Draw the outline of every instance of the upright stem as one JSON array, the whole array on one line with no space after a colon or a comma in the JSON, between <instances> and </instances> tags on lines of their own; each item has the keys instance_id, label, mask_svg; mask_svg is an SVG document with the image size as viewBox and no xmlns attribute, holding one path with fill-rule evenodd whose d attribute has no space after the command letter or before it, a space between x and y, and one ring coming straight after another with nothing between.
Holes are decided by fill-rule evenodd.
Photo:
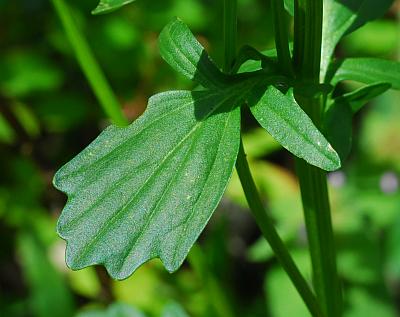
<instances>
[{"instance_id":1,"label":"upright stem","mask_svg":"<svg viewBox=\"0 0 400 317\"><path fill-rule=\"evenodd\" d=\"M107 116L111 119L113 123L122 126L127 124L128 122L121 110L119 103L108 83L107 80L97 62L86 40L78 28L74 20L70 10L64 0L52 0L56 12L60 19L68 39L74 51L81 68L87 79L95 95Z\"/></svg>"},{"instance_id":2,"label":"upright stem","mask_svg":"<svg viewBox=\"0 0 400 317\"><path fill-rule=\"evenodd\" d=\"M264 208L253 179L250 171L243 147L242 142L241 141L236 166L237 171L249 206L264 237L267 240L279 261L291 280L311 313L313 317L324 316L315 297L306 281L299 270L277 232L271 219Z\"/></svg>"},{"instance_id":3,"label":"upright stem","mask_svg":"<svg viewBox=\"0 0 400 317\"><path fill-rule=\"evenodd\" d=\"M251 174L243 147L242 140L240 140L240 145L236 164L236 168L249 206L262 233L271 246L281 264L296 288L303 299L313 317L322 317L323 315L316 299L309 286L297 267L276 230L271 219L264 208L253 179ZM223 71L229 72L235 59L236 51L237 22L237 5L236 0L224 0L224 43L225 50L224 54L225 58Z\"/></svg>"},{"instance_id":4,"label":"upright stem","mask_svg":"<svg viewBox=\"0 0 400 317\"><path fill-rule=\"evenodd\" d=\"M237 43L237 0L224 0L223 21L223 27L224 49L224 53L223 72L229 72L233 66L236 55Z\"/></svg>"},{"instance_id":5,"label":"upright stem","mask_svg":"<svg viewBox=\"0 0 400 317\"><path fill-rule=\"evenodd\" d=\"M291 57L289 47L289 38L288 29L287 25L286 12L284 8L284 0L271 0L271 5L273 13L273 17L275 38L275 42L276 46L279 65L281 66L284 73L288 76L293 76L293 69Z\"/></svg>"},{"instance_id":6,"label":"upright stem","mask_svg":"<svg viewBox=\"0 0 400 317\"><path fill-rule=\"evenodd\" d=\"M313 271L313 281L318 300L325 315L329 317L340 317L342 313L342 297L340 283L337 272L336 257L326 177L326 173L300 159L296 159L296 164L300 185ZM315 84L319 82L321 55L323 0L295 0L295 30L294 53L295 68L297 79L303 83ZM296 98L300 105L310 117L317 127L321 127L322 108L322 99L301 95L301 91L296 91Z\"/></svg>"}]
</instances>

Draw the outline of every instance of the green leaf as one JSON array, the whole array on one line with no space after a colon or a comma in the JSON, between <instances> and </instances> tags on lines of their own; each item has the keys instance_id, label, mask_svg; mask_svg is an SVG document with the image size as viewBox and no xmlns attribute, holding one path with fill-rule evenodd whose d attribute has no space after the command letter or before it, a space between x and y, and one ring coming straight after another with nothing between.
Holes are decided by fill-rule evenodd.
<instances>
[{"instance_id":1,"label":"green leaf","mask_svg":"<svg viewBox=\"0 0 400 317\"><path fill-rule=\"evenodd\" d=\"M159 40L160 53L166 62L179 73L209 89L218 89L226 87L225 83L228 77L221 72L212 61L209 56L199 42L195 38L187 26L180 19L173 19L163 30L160 35Z\"/></svg>"},{"instance_id":2,"label":"green leaf","mask_svg":"<svg viewBox=\"0 0 400 317\"><path fill-rule=\"evenodd\" d=\"M253 61L260 62L252 65L257 65L255 69L251 71L256 71L258 67L258 64L260 64L261 68L265 69L271 73L277 73L277 68L278 70L276 58L272 58L265 55L254 48L248 45L244 45L239 51L236 58L234 65L232 68L231 73L234 74L240 70L243 72L243 66L246 62L251 61L255 62Z\"/></svg>"},{"instance_id":3,"label":"green leaf","mask_svg":"<svg viewBox=\"0 0 400 317\"><path fill-rule=\"evenodd\" d=\"M160 258L167 270L173 272L180 266L219 203L234 168L240 140L240 106L253 88L258 85L257 95L262 95L268 84L285 81L280 77L267 77L254 74L227 76L219 71L185 25L180 20L174 20L162 31L160 45L163 56L170 65L188 77L202 84L208 89L204 91L173 91L159 94L150 98L147 110L139 119L126 128L109 127L91 144L75 158L58 171L54 179L54 185L69 196L68 202L58 222L58 234L67 241L66 261L71 268L78 269L95 264L103 264L113 278L124 279L143 263L156 257ZM288 104L267 106L267 113L263 109L267 99L255 106L261 115L273 113L278 122L270 122L272 134L290 150L304 157L312 164L332 169L340 163L327 162L337 157L335 151L329 152L329 145L310 120L294 101ZM284 103L287 99L278 90L279 96ZM321 149L313 149L318 141ZM229 85L222 83L224 79L229 79ZM289 116L303 119L297 121ZM215 75L222 80L213 79ZM328 155L324 156L327 147Z\"/></svg>"},{"instance_id":4,"label":"green leaf","mask_svg":"<svg viewBox=\"0 0 400 317\"><path fill-rule=\"evenodd\" d=\"M189 250L205 226L219 202L233 170L239 145L240 123L240 111L232 106L237 104L238 98L231 90L222 93L175 91L158 94L151 98L146 113L127 128L109 127L81 153L57 172L53 184L70 197L58 223L58 232L67 242L66 262L73 269L79 269L92 264L104 264L112 277L118 279L125 279L139 266L152 258L159 257L169 272L173 272L181 265Z\"/></svg>"},{"instance_id":5,"label":"green leaf","mask_svg":"<svg viewBox=\"0 0 400 317\"><path fill-rule=\"evenodd\" d=\"M19 255L24 275L25 282L29 288L30 298L29 296L30 306L28 310L35 316L42 317L52 317L56 311L58 316L65 317L72 316L75 309L72 295L66 283L61 274L57 271L49 260L46 247L40 240L35 230L25 229L22 233L18 235L18 247Z\"/></svg>"},{"instance_id":6,"label":"green leaf","mask_svg":"<svg viewBox=\"0 0 400 317\"><path fill-rule=\"evenodd\" d=\"M391 88L391 84L385 83L377 83L375 84L369 85L360 88L352 92L343 95L334 99L336 103L341 103L349 105L353 113L358 111L366 104L371 100L376 97L387 91L387 90Z\"/></svg>"},{"instance_id":7,"label":"green leaf","mask_svg":"<svg viewBox=\"0 0 400 317\"><path fill-rule=\"evenodd\" d=\"M113 303L113 304L109 306L106 310L96 309L89 310L85 310L79 313L76 317L145 317L145 315L129 305L122 303Z\"/></svg>"},{"instance_id":8,"label":"green leaf","mask_svg":"<svg viewBox=\"0 0 400 317\"><path fill-rule=\"evenodd\" d=\"M378 83L362 87L354 91L335 98L333 103L329 108L324 117L324 124L327 136L327 138L339 155L343 163L351 151L352 141L352 121L353 115L372 99L380 95L384 92L391 88L391 85L387 83Z\"/></svg>"},{"instance_id":9,"label":"green leaf","mask_svg":"<svg viewBox=\"0 0 400 317\"><path fill-rule=\"evenodd\" d=\"M393 0L383 0L379 1L373 0L326 0L324 3L324 10L323 29L322 54L321 69L321 76L324 80L332 55L337 44L344 35L352 32L363 25L367 22L381 17L389 8L393 2Z\"/></svg>"},{"instance_id":10,"label":"green leaf","mask_svg":"<svg viewBox=\"0 0 400 317\"><path fill-rule=\"evenodd\" d=\"M96 8L92 11L92 14L102 14L111 12L123 6L131 3L135 1L136 0L100 0L100 2Z\"/></svg>"},{"instance_id":11,"label":"green leaf","mask_svg":"<svg viewBox=\"0 0 400 317\"><path fill-rule=\"evenodd\" d=\"M343 102L334 102L326 113L324 119L324 124L327 138L339 155L342 162L344 162L348 156L350 152L352 143L352 122L353 114L352 110L348 104Z\"/></svg>"},{"instance_id":12,"label":"green leaf","mask_svg":"<svg viewBox=\"0 0 400 317\"><path fill-rule=\"evenodd\" d=\"M294 0L284 0L284 6L287 12L292 16L294 16Z\"/></svg>"},{"instance_id":13,"label":"green leaf","mask_svg":"<svg viewBox=\"0 0 400 317\"><path fill-rule=\"evenodd\" d=\"M291 88L286 95L273 86L271 86L266 90L255 91L249 101L251 111L259 123L264 128L284 147L295 155L307 161L308 163L329 171L340 168L340 160L338 155L322 134L318 130L309 118L296 102L293 95L293 91Z\"/></svg>"},{"instance_id":14,"label":"green leaf","mask_svg":"<svg viewBox=\"0 0 400 317\"><path fill-rule=\"evenodd\" d=\"M186 91L174 91L159 94L150 98L147 110L138 120L126 128L109 127L97 139L75 158L58 171L54 179L54 185L70 197L58 223L58 232L67 242L66 261L71 268L77 269L94 264L104 264L111 276L117 279L127 278L141 264L158 256L169 272L174 271L181 265L189 250L205 226L219 202L233 170L239 145L240 127L240 111L237 106L244 102L242 98L254 83L250 80L245 80L225 89L192 92ZM162 33L161 47L166 58L175 68L189 70L183 74L190 77L193 71L200 78L206 78L210 68L215 67L211 62L197 69L186 68L188 59L196 65L200 65L203 57L208 57L182 22L175 20ZM178 43L178 39L189 42L203 53L195 55L190 49L183 49L174 58L163 46L173 50L185 46Z\"/></svg>"},{"instance_id":15,"label":"green leaf","mask_svg":"<svg viewBox=\"0 0 400 317\"><path fill-rule=\"evenodd\" d=\"M179 304L175 303L171 303L167 304L163 311L161 315L161 317L188 317L187 313L184 310Z\"/></svg>"},{"instance_id":16,"label":"green leaf","mask_svg":"<svg viewBox=\"0 0 400 317\"><path fill-rule=\"evenodd\" d=\"M393 89L400 90L400 63L393 61L374 58L347 58L349 59L340 60L336 62L332 69L333 71L333 75L332 84L334 85L343 80L352 80L367 84L374 84L379 82L383 82L391 84Z\"/></svg>"}]
</instances>

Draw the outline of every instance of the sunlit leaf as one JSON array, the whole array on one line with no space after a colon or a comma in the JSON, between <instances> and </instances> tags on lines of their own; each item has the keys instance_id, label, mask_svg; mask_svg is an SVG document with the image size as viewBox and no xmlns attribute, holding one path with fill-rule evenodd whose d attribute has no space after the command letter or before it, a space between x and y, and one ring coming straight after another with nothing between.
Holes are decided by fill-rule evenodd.
<instances>
[{"instance_id":1,"label":"sunlit leaf","mask_svg":"<svg viewBox=\"0 0 400 317\"><path fill-rule=\"evenodd\" d=\"M209 89L200 91L170 91L151 97L146 112L127 128L109 127L82 152L58 171L54 179L54 185L70 197L58 223L58 232L67 242L66 261L71 268L78 269L95 264L103 264L113 278L124 279L143 263L154 258L159 257L168 271L175 271L181 265L190 249L204 228L220 200L233 170L238 150L240 135L240 108L256 85L264 88L278 79L257 75L223 75L216 67L185 25L180 20L173 20L160 35L160 48L163 56L175 69ZM271 134L287 148L312 164L331 170L338 167L337 155L310 120L294 101L293 96L290 100L274 88L268 95L278 103L270 105L262 90L258 90L251 94L255 114ZM212 76L217 73L222 82L217 82Z\"/></svg>"},{"instance_id":2,"label":"sunlit leaf","mask_svg":"<svg viewBox=\"0 0 400 317\"><path fill-rule=\"evenodd\" d=\"M325 170L331 171L340 168L340 159L336 152L314 125L310 119L295 101L292 89L285 95L272 85L265 92L261 92L261 95L257 95L257 92L253 93L253 99L250 99L250 108L253 114L262 127L266 129L280 144L295 155L305 160L309 163Z\"/></svg>"},{"instance_id":3,"label":"sunlit leaf","mask_svg":"<svg viewBox=\"0 0 400 317\"><path fill-rule=\"evenodd\" d=\"M166 26L160 34L159 41L160 52L165 61L178 72L190 79L200 84L204 87L212 89L217 89L222 88L226 85L224 83L227 79L211 60L209 56L199 42L195 38L187 26L180 19L175 19Z\"/></svg>"},{"instance_id":4,"label":"sunlit leaf","mask_svg":"<svg viewBox=\"0 0 400 317\"><path fill-rule=\"evenodd\" d=\"M163 311L161 315L161 317L188 317L187 313L184 310L179 304L175 303L171 303L167 304Z\"/></svg>"},{"instance_id":5,"label":"sunlit leaf","mask_svg":"<svg viewBox=\"0 0 400 317\"><path fill-rule=\"evenodd\" d=\"M365 84L386 83L391 84L393 89L400 89L400 63L395 61L386 60L374 58L350 58L342 60L336 62L333 68L334 73L332 82L334 85L343 80L348 80L357 81Z\"/></svg>"},{"instance_id":6,"label":"sunlit leaf","mask_svg":"<svg viewBox=\"0 0 400 317\"><path fill-rule=\"evenodd\" d=\"M386 12L393 2L393 0L383 0L379 1L373 0L324 0L323 25L322 57L321 66L321 77L324 78L329 64L335 48L337 44L344 35L352 32L363 25L367 22L379 18Z\"/></svg>"},{"instance_id":7,"label":"sunlit leaf","mask_svg":"<svg viewBox=\"0 0 400 317\"><path fill-rule=\"evenodd\" d=\"M294 0L284 0L284 4L285 8L289 14L293 16L294 14Z\"/></svg>"},{"instance_id":8,"label":"sunlit leaf","mask_svg":"<svg viewBox=\"0 0 400 317\"><path fill-rule=\"evenodd\" d=\"M92 14L101 14L111 12L123 6L131 3L135 1L136 0L100 0L100 2L96 8L92 11Z\"/></svg>"},{"instance_id":9,"label":"sunlit leaf","mask_svg":"<svg viewBox=\"0 0 400 317\"><path fill-rule=\"evenodd\" d=\"M380 95L386 91L391 88L391 84L385 83L376 83L362 87L352 92L343 95L339 97L335 98L335 102L349 105L352 111L355 112L359 111L364 105L374 98Z\"/></svg>"},{"instance_id":10,"label":"sunlit leaf","mask_svg":"<svg viewBox=\"0 0 400 317\"><path fill-rule=\"evenodd\" d=\"M145 317L145 315L129 305L122 303L114 303L111 305L106 309L91 309L85 310L79 313L76 317Z\"/></svg>"},{"instance_id":11,"label":"sunlit leaf","mask_svg":"<svg viewBox=\"0 0 400 317\"><path fill-rule=\"evenodd\" d=\"M109 127L89 146L55 175L54 185L69 195L69 200L59 220L58 232L68 243L66 261L71 268L77 269L94 264L104 264L112 277L119 279L127 278L140 264L159 256L168 271L175 271L181 264L219 202L233 169L238 149L240 122L239 109L231 110L236 101L230 95L201 92L174 91L152 96L145 114L127 128Z\"/></svg>"}]
</instances>

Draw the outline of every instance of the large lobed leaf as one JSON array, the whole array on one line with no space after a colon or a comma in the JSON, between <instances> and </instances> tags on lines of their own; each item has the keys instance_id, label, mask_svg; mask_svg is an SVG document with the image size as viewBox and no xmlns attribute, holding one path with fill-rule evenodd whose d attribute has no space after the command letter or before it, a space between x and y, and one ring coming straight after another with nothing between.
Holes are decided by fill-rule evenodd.
<instances>
[{"instance_id":1,"label":"large lobed leaf","mask_svg":"<svg viewBox=\"0 0 400 317\"><path fill-rule=\"evenodd\" d=\"M123 128L112 126L108 128L82 152L58 171L54 179L54 185L68 195L68 201L58 222L58 234L67 241L66 261L71 268L76 269L95 264L103 264L113 278L120 279L126 278L139 266L150 259L159 257L169 272L174 271L181 265L189 250L205 226L219 202L234 168L240 140L240 106L250 96L260 122L269 122L274 126L268 131L288 149L313 164L329 170L339 167L339 162L333 163L335 153L317 129L293 99L287 104L283 94L273 89L278 96L269 103L256 87L264 86L274 81L264 75L229 76L230 86L225 83L228 76L221 73L217 76L222 82L212 81L211 75L219 71L186 26L180 20L173 20L160 35L160 44L163 57L174 68L208 89L201 91L170 91L151 97L146 112L130 126Z\"/></svg>"},{"instance_id":2,"label":"large lobed leaf","mask_svg":"<svg viewBox=\"0 0 400 317\"><path fill-rule=\"evenodd\" d=\"M169 272L175 271L181 264L218 204L233 170L238 149L240 128L240 111L231 109L235 102L230 95L205 92L172 91L153 96L144 115L127 128L109 127L90 145L56 174L54 183L57 188L68 194L69 200L58 222L58 232L68 243L66 259L71 268L77 269L94 264L104 264L113 278L120 279L126 278L139 266L150 259L159 257Z\"/></svg>"}]
</instances>

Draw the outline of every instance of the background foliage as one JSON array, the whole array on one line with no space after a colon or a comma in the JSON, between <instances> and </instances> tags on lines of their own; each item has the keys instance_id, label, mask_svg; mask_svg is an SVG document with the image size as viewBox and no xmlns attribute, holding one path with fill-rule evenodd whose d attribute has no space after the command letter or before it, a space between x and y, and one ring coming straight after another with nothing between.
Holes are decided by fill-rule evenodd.
<instances>
[{"instance_id":1,"label":"background foliage","mask_svg":"<svg viewBox=\"0 0 400 317\"><path fill-rule=\"evenodd\" d=\"M232 179L225 197L197 245L192 250L186 264L176 273L169 275L156 260L143 266L131 277L121 282L112 281L101 268L90 268L75 272L68 270L64 263L64 243L55 235L55 223L66 198L52 187L51 180L56 169L76 155L108 124L76 62L75 58L52 7L46 0L0 1L0 293L0 314L6 316L183 316L218 316L223 317L246 316L308 316L306 309L258 231L249 213L236 175ZM339 270L344 282L346 302L346 317L399 316L400 293L400 192L399 188L400 162L399 92L388 91L357 114L354 126L354 145L348 161L340 171L329 175L334 224L339 253ZM198 0L138 1L109 15L93 16L89 13L97 4L96 0L84 1L70 1L75 16L119 98L125 112L131 121L142 113L150 95L172 88L191 89L192 83L172 71L158 53L157 38L160 31L174 16L178 16L189 26L217 63L221 64L222 29L221 25L222 1ZM258 185L282 235L288 244L298 264L309 278L309 260L306 251L299 192L289 156L262 129L248 128L244 141ZM383 19L370 23L345 38L338 50L338 55L376 57L398 59L400 54L400 32L397 13L400 7L398 1ZM268 1L240 0L239 5L239 44L251 44L260 50L273 47L272 26ZM248 127L256 126L248 115Z\"/></svg>"}]
</instances>

